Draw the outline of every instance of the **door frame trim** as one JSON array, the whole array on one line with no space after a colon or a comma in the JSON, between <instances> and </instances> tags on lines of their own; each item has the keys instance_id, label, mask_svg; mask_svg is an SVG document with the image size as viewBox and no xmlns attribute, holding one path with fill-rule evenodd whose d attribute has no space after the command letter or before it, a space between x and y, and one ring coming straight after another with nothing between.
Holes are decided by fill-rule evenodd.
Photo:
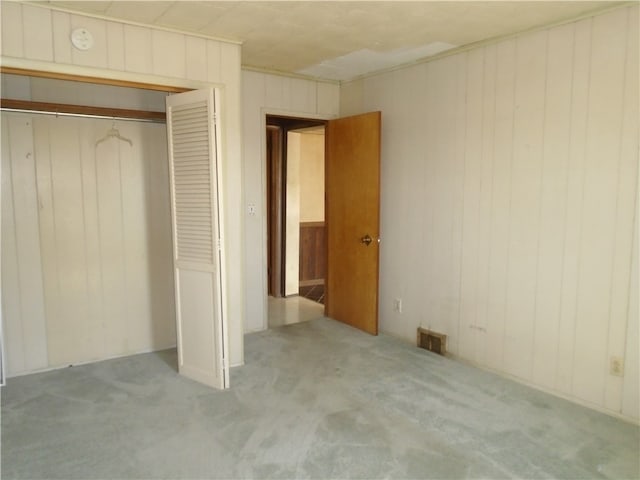
<instances>
[{"instance_id":1,"label":"door frame trim","mask_svg":"<svg viewBox=\"0 0 640 480\"><path fill-rule=\"evenodd\" d=\"M339 114L322 114L281 109L275 108L263 107L260 109L261 125L260 130L261 160L261 197L263 201L262 223L261 230L262 235L261 242L261 250L262 258L261 273L263 280L262 298L263 306L262 310L263 314L261 330L268 330L268 279L267 262L269 253L267 246L268 225L267 196L267 184L268 180L266 166L267 162L266 139L267 116L279 116L313 120L327 121L339 118Z\"/></svg>"},{"instance_id":2,"label":"door frame trim","mask_svg":"<svg viewBox=\"0 0 640 480\"><path fill-rule=\"evenodd\" d=\"M20 74L28 76L35 76L44 78L69 80L87 83L164 91L170 93L176 93L185 91L212 87L219 88L223 91L225 86L219 83L169 77L84 66L61 64L52 62L20 59L0 56L2 64L1 71L5 74Z\"/></svg>"}]
</instances>

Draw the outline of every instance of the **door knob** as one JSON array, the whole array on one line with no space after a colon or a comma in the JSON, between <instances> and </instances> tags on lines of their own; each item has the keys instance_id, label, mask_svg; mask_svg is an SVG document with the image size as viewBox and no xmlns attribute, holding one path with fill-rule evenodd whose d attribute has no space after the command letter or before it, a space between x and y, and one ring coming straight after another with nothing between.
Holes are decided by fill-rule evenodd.
<instances>
[{"instance_id":1,"label":"door knob","mask_svg":"<svg viewBox=\"0 0 640 480\"><path fill-rule=\"evenodd\" d=\"M365 235L365 236L361 238L361 243L363 243L367 246L369 246L372 241L372 237L368 234Z\"/></svg>"}]
</instances>

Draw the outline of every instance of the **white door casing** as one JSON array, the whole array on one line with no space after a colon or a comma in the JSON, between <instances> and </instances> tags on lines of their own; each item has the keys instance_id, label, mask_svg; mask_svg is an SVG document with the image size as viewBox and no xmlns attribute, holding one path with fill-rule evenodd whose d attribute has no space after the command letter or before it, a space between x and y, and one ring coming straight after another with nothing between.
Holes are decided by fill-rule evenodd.
<instances>
[{"instance_id":1,"label":"white door casing","mask_svg":"<svg viewBox=\"0 0 640 480\"><path fill-rule=\"evenodd\" d=\"M218 127L216 106L220 104L218 90L211 88L167 96L167 121L169 156L176 305L176 320L179 372L187 377L213 387L223 389L229 386L226 313L224 292L225 282L221 194L220 132Z\"/></svg>"}]
</instances>

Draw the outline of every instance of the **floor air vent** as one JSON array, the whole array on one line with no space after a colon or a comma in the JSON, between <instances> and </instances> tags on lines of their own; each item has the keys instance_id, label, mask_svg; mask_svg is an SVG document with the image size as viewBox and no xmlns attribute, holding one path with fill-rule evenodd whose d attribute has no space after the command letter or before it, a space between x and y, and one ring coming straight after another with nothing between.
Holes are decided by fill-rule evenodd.
<instances>
[{"instance_id":1,"label":"floor air vent","mask_svg":"<svg viewBox=\"0 0 640 480\"><path fill-rule=\"evenodd\" d=\"M427 329L422 328L418 328L417 333L417 347L442 355L446 355L446 340L447 336L444 334L437 333Z\"/></svg>"}]
</instances>

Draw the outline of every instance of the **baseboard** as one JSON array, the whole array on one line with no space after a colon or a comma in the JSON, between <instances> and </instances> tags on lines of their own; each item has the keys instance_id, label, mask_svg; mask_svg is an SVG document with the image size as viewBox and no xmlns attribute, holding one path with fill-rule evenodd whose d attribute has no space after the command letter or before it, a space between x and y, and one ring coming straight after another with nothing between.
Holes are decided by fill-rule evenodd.
<instances>
[{"instance_id":1,"label":"baseboard","mask_svg":"<svg viewBox=\"0 0 640 480\"><path fill-rule=\"evenodd\" d=\"M137 355L150 353L177 348L177 344L173 344L165 346L149 349L145 349L122 354L115 355L97 359L56 366L50 366L7 375L7 379L19 377L34 374L43 373L79 366L85 365L121 358Z\"/></svg>"},{"instance_id":2,"label":"baseboard","mask_svg":"<svg viewBox=\"0 0 640 480\"><path fill-rule=\"evenodd\" d=\"M636 419L605 408L601 406L581 399L531 382L516 376L478 364L472 361L462 358L457 355L448 352L447 357L464 364L495 374L499 376L513 381L531 388L568 401L584 407L624 421L633 425L640 426L640 419Z\"/></svg>"},{"instance_id":3,"label":"baseboard","mask_svg":"<svg viewBox=\"0 0 640 480\"><path fill-rule=\"evenodd\" d=\"M499 370L493 369L461 357L448 351L445 358L447 358L480 370L486 371L507 379L553 396L601 413L618 419L640 427L640 419L633 418L605 408L601 406L561 392L547 388ZM380 330L380 333L414 346L412 342L396 334L386 331Z\"/></svg>"}]
</instances>

